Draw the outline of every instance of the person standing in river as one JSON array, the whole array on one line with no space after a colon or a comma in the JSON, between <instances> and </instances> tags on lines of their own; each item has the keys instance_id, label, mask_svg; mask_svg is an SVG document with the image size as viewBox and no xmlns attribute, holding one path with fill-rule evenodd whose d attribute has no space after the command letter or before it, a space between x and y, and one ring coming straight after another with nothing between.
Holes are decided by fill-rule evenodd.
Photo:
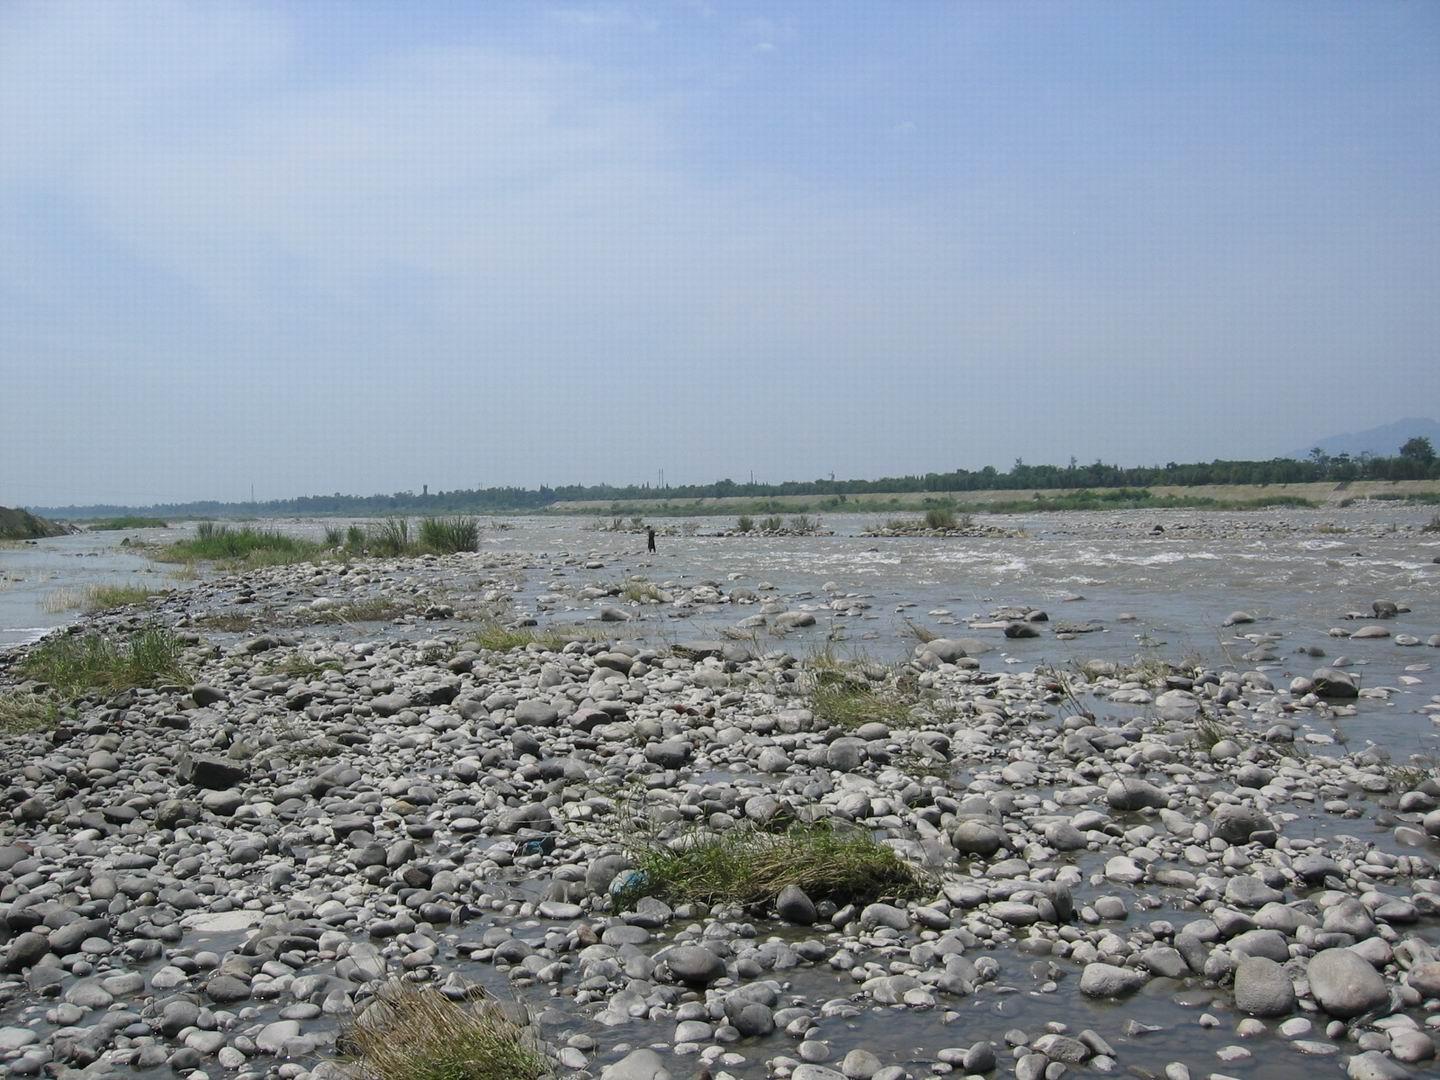
<instances>
[{"instance_id":1,"label":"person standing in river","mask_svg":"<svg viewBox=\"0 0 1440 1080\"><path fill-rule=\"evenodd\" d=\"M647 549L649 553L656 553L656 535L654 526L649 526L647 529Z\"/></svg>"}]
</instances>

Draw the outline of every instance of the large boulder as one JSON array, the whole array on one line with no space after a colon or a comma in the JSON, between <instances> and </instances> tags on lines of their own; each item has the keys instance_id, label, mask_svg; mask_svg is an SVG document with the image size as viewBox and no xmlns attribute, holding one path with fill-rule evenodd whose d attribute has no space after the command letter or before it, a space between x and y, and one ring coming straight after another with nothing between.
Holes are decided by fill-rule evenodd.
<instances>
[{"instance_id":1,"label":"large boulder","mask_svg":"<svg viewBox=\"0 0 1440 1080\"><path fill-rule=\"evenodd\" d=\"M1091 962L1085 968L1081 976L1080 989L1085 996L1100 998L1111 998L1125 996L1137 990L1149 980L1147 974L1136 969L1126 968L1100 962Z\"/></svg>"},{"instance_id":2,"label":"large boulder","mask_svg":"<svg viewBox=\"0 0 1440 1080\"><path fill-rule=\"evenodd\" d=\"M1252 956L1242 958L1237 966L1234 984L1234 996L1237 1009L1258 1017L1276 1017L1288 1015L1295 1010L1297 1002L1293 984L1282 965L1268 958Z\"/></svg>"},{"instance_id":3,"label":"large boulder","mask_svg":"<svg viewBox=\"0 0 1440 1080\"><path fill-rule=\"evenodd\" d=\"M177 774L182 781L203 789L220 791L229 790L243 781L247 774L246 768L242 763L228 759L208 756L194 756L182 754L177 769Z\"/></svg>"},{"instance_id":4,"label":"large boulder","mask_svg":"<svg viewBox=\"0 0 1440 1080\"><path fill-rule=\"evenodd\" d=\"M1352 699L1358 697L1358 688L1353 678L1349 673L1333 667L1323 667L1315 670L1311 678L1313 693L1320 697L1335 699Z\"/></svg>"},{"instance_id":5,"label":"large boulder","mask_svg":"<svg viewBox=\"0 0 1440 1080\"><path fill-rule=\"evenodd\" d=\"M1213 833L1228 843L1237 845L1249 843L1256 833L1274 834L1275 828L1273 822L1258 810L1249 806L1234 804L1221 804L1213 813L1211 823Z\"/></svg>"},{"instance_id":6,"label":"large boulder","mask_svg":"<svg viewBox=\"0 0 1440 1080\"><path fill-rule=\"evenodd\" d=\"M1006 844L1006 834L998 823L979 818L964 818L957 823L952 832L951 837L952 844L958 852L964 855L992 856Z\"/></svg>"},{"instance_id":7,"label":"large boulder","mask_svg":"<svg viewBox=\"0 0 1440 1080\"><path fill-rule=\"evenodd\" d=\"M1389 996L1384 980L1366 960L1354 951L1344 948L1333 948L1318 952L1308 963L1307 976L1312 994L1325 1012L1335 1018L1350 1019L1387 1003Z\"/></svg>"},{"instance_id":8,"label":"large boulder","mask_svg":"<svg viewBox=\"0 0 1440 1080\"><path fill-rule=\"evenodd\" d=\"M664 954L665 963L676 980L689 986L702 988L725 976L725 962L709 949L700 946L686 945L672 948Z\"/></svg>"},{"instance_id":9,"label":"large boulder","mask_svg":"<svg viewBox=\"0 0 1440 1080\"><path fill-rule=\"evenodd\" d=\"M1138 810L1145 807L1165 807L1168 802L1167 797L1153 785L1141 779L1131 777L1114 780L1106 789L1106 800L1112 808L1124 811Z\"/></svg>"}]
</instances>

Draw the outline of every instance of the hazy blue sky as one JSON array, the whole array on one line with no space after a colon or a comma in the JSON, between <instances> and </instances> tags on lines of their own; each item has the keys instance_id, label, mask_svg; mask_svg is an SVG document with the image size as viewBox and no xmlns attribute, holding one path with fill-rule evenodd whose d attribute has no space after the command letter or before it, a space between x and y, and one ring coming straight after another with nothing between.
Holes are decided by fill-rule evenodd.
<instances>
[{"instance_id":1,"label":"hazy blue sky","mask_svg":"<svg viewBox=\"0 0 1440 1080\"><path fill-rule=\"evenodd\" d=\"M516 483L692 481L864 476L1070 458L1138 463L1278 454L1326 436L1440 408L1440 3L584 3L28 3L0 2L0 503L122 502L378 491Z\"/></svg>"}]
</instances>

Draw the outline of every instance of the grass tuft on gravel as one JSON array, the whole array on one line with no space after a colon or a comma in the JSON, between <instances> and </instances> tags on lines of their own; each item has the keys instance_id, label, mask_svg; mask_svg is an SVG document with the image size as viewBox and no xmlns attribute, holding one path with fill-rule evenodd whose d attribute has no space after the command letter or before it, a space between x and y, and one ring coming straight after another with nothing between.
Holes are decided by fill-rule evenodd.
<instances>
[{"instance_id":1,"label":"grass tuft on gravel","mask_svg":"<svg viewBox=\"0 0 1440 1080\"><path fill-rule=\"evenodd\" d=\"M169 629L151 626L118 639L95 633L49 637L36 645L17 665L20 677L46 683L62 696L75 697L91 691L118 692L127 689L190 681L180 661L184 646Z\"/></svg>"},{"instance_id":2,"label":"grass tuft on gravel","mask_svg":"<svg viewBox=\"0 0 1440 1080\"><path fill-rule=\"evenodd\" d=\"M148 528L168 528L168 522L164 519L131 515L105 519L99 519L88 523L89 529L93 531L113 531Z\"/></svg>"},{"instance_id":3,"label":"grass tuft on gravel","mask_svg":"<svg viewBox=\"0 0 1440 1080\"><path fill-rule=\"evenodd\" d=\"M52 728L59 720L59 703L53 695L28 693L17 691L0 695L0 733L11 735Z\"/></svg>"},{"instance_id":4,"label":"grass tuft on gravel","mask_svg":"<svg viewBox=\"0 0 1440 1080\"><path fill-rule=\"evenodd\" d=\"M302 613L298 618L301 623L321 625L387 621L419 611L420 603L412 599L380 596L359 600L329 608L314 609Z\"/></svg>"},{"instance_id":5,"label":"grass tuft on gravel","mask_svg":"<svg viewBox=\"0 0 1440 1080\"><path fill-rule=\"evenodd\" d=\"M912 709L919 701L918 692L894 671L881 669L884 677L877 681L862 662L841 660L826 651L811 658L809 705L818 721L850 730L876 720L896 727L912 723Z\"/></svg>"},{"instance_id":6,"label":"grass tuft on gravel","mask_svg":"<svg viewBox=\"0 0 1440 1080\"><path fill-rule=\"evenodd\" d=\"M197 527L195 538L166 545L154 551L153 557L161 561L187 563L194 560L227 561L249 568L295 564L320 558L325 549L321 544L275 531L259 529L249 526L238 528L212 522L202 522Z\"/></svg>"},{"instance_id":7,"label":"grass tuft on gravel","mask_svg":"<svg viewBox=\"0 0 1440 1080\"><path fill-rule=\"evenodd\" d=\"M419 545L426 550L439 554L447 554L476 551L478 543L479 531L478 524L474 518L460 517L441 518L437 517L427 517L421 521L419 532Z\"/></svg>"},{"instance_id":8,"label":"grass tuft on gravel","mask_svg":"<svg viewBox=\"0 0 1440 1080\"><path fill-rule=\"evenodd\" d=\"M631 842L629 851L639 873L629 901L648 894L674 902L727 902L748 905L771 904L785 887L796 884L813 900L830 899L838 903L868 903L881 897L908 898L919 895L924 889L924 875L862 830L839 830L827 824L794 824L781 832L768 832L752 827L737 827L722 834L692 833L670 844L648 835Z\"/></svg>"},{"instance_id":9,"label":"grass tuft on gravel","mask_svg":"<svg viewBox=\"0 0 1440 1080\"><path fill-rule=\"evenodd\" d=\"M557 652L573 641L588 641L605 640L605 635L596 629L579 625L529 626L510 626L498 617L484 620L478 627L467 632L466 647L497 652L508 652L535 644L547 650Z\"/></svg>"},{"instance_id":10,"label":"grass tuft on gravel","mask_svg":"<svg viewBox=\"0 0 1440 1080\"><path fill-rule=\"evenodd\" d=\"M160 595L163 590L153 590L143 586L129 585L92 585L85 590L85 610L92 611L108 610L147 602L153 596Z\"/></svg>"},{"instance_id":11,"label":"grass tuft on gravel","mask_svg":"<svg viewBox=\"0 0 1440 1080\"><path fill-rule=\"evenodd\" d=\"M359 1080L538 1080L552 1073L551 1065L536 1044L531 1030L508 1017L492 1000L458 1004L433 987L393 983L384 988L343 1033L341 1045L349 1050L349 1072Z\"/></svg>"}]
</instances>

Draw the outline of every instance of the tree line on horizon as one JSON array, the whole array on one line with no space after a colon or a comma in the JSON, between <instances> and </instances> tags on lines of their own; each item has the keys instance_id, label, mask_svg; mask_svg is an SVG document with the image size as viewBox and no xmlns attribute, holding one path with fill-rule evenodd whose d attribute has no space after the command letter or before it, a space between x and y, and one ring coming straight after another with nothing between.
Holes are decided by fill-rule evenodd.
<instances>
[{"instance_id":1,"label":"tree line on horizon","mask_svg":"<svg viewBox=\"0 0 1440 1080\"><path fill-rule=\"evenodd\" d=\"M1157 485L1192 486L1227 484L1263 485L1380 480L1440 479L1440 461L1429 438L1411 438L1395 456L1328 454L1316 447L1306 459L1284 458L1256 461L1218 459L1208 463L1168 463L1163 466L1122 467L1101 462L1081 466L1073 457L1067 465L1031 465L1018 458L1006 473L992 466L867 480L824 479L775 483L738 482L728 479L697 485L567 485L532 489L510 486L356 496L338 493L259 502L199 501L138 507L103 505L40 508L47 515L62 517L99 517L141 511L163 517L197 517L248 514L259 516L369 516L402 513L430 514L538 511L560 503L590 501L611 503L744 497L812 496L827 497L889 493L939 493L1005 490L1141 488Z\"/></svg>"}]
</instances>

